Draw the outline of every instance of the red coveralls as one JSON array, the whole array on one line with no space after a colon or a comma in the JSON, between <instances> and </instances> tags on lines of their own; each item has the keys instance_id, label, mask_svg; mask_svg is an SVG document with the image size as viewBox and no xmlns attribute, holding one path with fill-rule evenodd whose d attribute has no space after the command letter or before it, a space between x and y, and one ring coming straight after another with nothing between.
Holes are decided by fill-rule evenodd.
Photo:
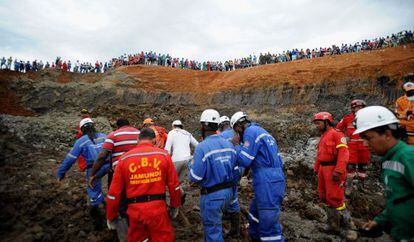
<instances>
[{"instance_id":1,"label":"red coveralls","mask_svg":"<svg viewBox=\"0 0 414 242\"><path fill-rule=\"evenodd\" d=\"M166 186L168 186L170 197L170 205L175 208L179 207L181 203L181 193L179 187L178 177L170 156L167 151L157 148L150 144L141 143L136 147L123 155L117 165L114 175L107 197L107 220L113 220L118 216L119 203L122 191L125 190L127 199L150 195L161 194L165 194L166 190ZM143 241L147 239L151 241L160 241L165 242L174 240L173 228L172 228L168 214L165 200L154 200L146 202L129 203L127 212L129 220L128 241Z\"/></svg>"},{"instance_id":2,"label":"red coveralls","mask_svg":"<svg viewBox=\"0 0 414 242\"><path fill-rule=\"evenodd\" d=\"M346 136L349 137L348 145L349 149L349 163L354 165L352 169L348 169L348 173L353 177L355 174L355 166L358 165L358 175L360 180L364 180L366 176L366 172L364 168L370 162L371 158L371 154L368 146L364 144L363 139L357 134L355 135L353 134L356 129L353 123L355 118L355 114L351 113L343 118L337 125L337 129L341 131L345 131Z\"/></svg>"},{"instance_id":3,"label":"red coveralls","mask_svg":"<svg viewBox=\"0 0 414 242\"><path fill-rule=\"evenodd\" d=\"M78 168L79 171L84 172L86 169L87 165L86 161L82 155L80 155L77 160ZM83 134L80 128L79 123L77 127L77 132L75 136L77 140L78 139L83 136Z\"/></svg>"},{"instance_id":4,"label":"red coveralls","mask_svg":"<svg viewBox=\"0 0 414 242\"><path fill-rule=\"evenodd\" d=\"M317 156L314 169L318 174L318 187L319 195L322 201L326 202L327 205L334 208L339 208L344 206L344 184L346 173L346 168L349 157L349 153L345 137L343 133L329 126L326 131L321 136L318 146ZM339 182L332 181L332 173L335 171L340 173L341 177Z\"/></svg>"}]
</instances>

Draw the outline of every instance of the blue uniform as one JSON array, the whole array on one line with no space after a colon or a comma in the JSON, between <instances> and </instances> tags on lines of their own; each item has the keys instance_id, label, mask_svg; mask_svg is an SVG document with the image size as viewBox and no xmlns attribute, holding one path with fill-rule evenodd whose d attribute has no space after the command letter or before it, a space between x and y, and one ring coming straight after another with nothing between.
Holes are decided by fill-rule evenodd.
<instances>
[{"instance_id":1,"label":"blue uniform","mask_svg":"<svg viewBox=\"0 0 414 242\"><path fill-rule=\"evenodd\" d=\"M236 164L236 151L231 143L222 138L220 135L212 135L208 137L196 147L194 154L194 164L189 163L189 180L196 183L202 187L207 188L214 186L221 183L235 182L237 178L238 168ZM228 212L228 208L233 198L233 188L229 187L205 195L201 195L200 202L200 207L204 230L204 237L205 241L223 241L222 230L222 218L223 212Z\"/></svg>"},{"instance_id":2,"label":"blue uniform","mask_svg":"<svg viewBox=\"0 0 414 242\"><path fill-rule=\"evenodd\" d=\"M84 135L75 142L74 146L71 151L67 154L58 171L58 177L63 179L66 173L75 162L80 155L84 157L87 163L86 176L88 182L91 169L94 161L97 157L102 148L102 145L106 139L106 135L102 133L98 133L96 138L94 140L95 144L91 141L87 135ZM94 188L92 189L87 185L87 193L90 199L91 206L97 206L104 202L104 196L102 193L102 183L100 179L95 179L94 184Z\"/></svg>"},{"instance_id":3,"label":"blue uniform","mask_svg":"<svg viewBox=\"0 0 414 242\"><path fill-rule=\"evenodd\" d=\"M283 200L285 189L285 180L283 172L283 166L281 158L278 152L278 147L274 138L265 130L257 124L251 123L245 130L243 136L243 144L237 153L239 164L244 167L251 167L253 178L253 186L255 195L251 203L249 214L249 235L254 239L265 241L284 241L279 221L280 211L280 207Z\"/></svg>"},{"instance_id":4,"label":"blue uniform","mask_svg":"<svg viewBox=\"0 0 414 242\"><path fill-rule=\"evenodd\" d=\"M240 208L238 198L238 194L237 190L238 186L238 182L236 182L233 192L233 199L230 204L228 211L229 213L233 213L240 212ZM221 136L228 141L231 142L234 136L234 132L233 129L229 128L220 133L220 137ZM237 173L236 171L236 175L239 175L239 178L236 180L239 181L244 172L244 168L243 167L239 167L239 172Z\"/></svg>"}]
</instances>

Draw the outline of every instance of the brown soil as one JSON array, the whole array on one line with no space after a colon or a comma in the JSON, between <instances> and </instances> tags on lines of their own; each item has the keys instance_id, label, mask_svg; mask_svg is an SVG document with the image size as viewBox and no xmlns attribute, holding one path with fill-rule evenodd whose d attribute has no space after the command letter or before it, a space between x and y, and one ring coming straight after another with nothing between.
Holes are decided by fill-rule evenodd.
<instances>
[{"instance_id":1,"label":"brown soil","mask_svg":"<svg viewBox=\"0 0 414 242\"><path fill-rule=\"evenodd\" d=\"M118 69L134 77L136 81L136 87L149 91L187 92L198 93L212 93L220 91L247 89L253 89L261 87L275 86L287 83L301 85L308 83L316 83L328 80L342 81L343 80L376 78L380 76L388 76L393 79L398 79L403 77L404 73L411 72L414 68L414 44L368 52L339 55L313 59L300 60L293 63L279 63L228 72L211 72L176 69L165 67L139 65L122 67Z\"/></svg>"},{"instance_id":2,"label":"brown soil","mask_svg":"<svg viewBox=\"0 0 414 242\"><path fill-rule=\"evenodd\" d=\"M19 98L16 95L14 91L10 89L9 83L6 77L15 76L18 74L13 72L8 72L8 75L0 75L0 113L3 114L8 114L16 116L32 116L35 114L21 106Z\"/></svg>"}]
</instances>

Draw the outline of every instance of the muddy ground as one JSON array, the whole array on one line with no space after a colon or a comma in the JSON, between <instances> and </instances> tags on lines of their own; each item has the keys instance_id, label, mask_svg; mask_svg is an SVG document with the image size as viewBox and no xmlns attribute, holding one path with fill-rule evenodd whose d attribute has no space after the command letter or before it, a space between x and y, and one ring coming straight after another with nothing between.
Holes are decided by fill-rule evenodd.
<instances>
[{"instance_id":1,"label":"muddy ground","mask_svg":"<svg viewBox=\"0 0 414 242\"><path fill-rule=\"evenodd\" d=\"M56 113L31 117L20 117L8 115L1 115L1 135L0 139L1 155L0 172L3 176L0 185L0 197L1 217L0 233L2 241L116 241L115 233L104 228L95 228L88 216L86 193L85 174L78 171L75 164L61 183L56 180L56 171L73 141L71 132L79 117ZM285 238L289 241L339 241L340 237L321 232L326 219L326 213L319 203L316 191L316 178L312 170L316 141L311 126L306 126L310 130L298 129L295 135L291 129L287 129L287 123L278 120L279 128L272 127L267 115L263 114L252 117L280 136L287 180L286 196L282 208L281 221ZM370 219L381 210L384 204L381 186L378 177L380 168L376 165L372 165L365 191L358 192L348 203L356 221ZM199 191L185 183L184 188L189 194L183 210L190 224L180 218L174 221L176 241L202 241L202 229L199 211ZM250 200L253 196L251 182L247 177L242 179L239 195L242 212L242 228L243 240L247 242L247 213ZM110 131L111 118L95 117L100 130ZM291 145L290 139L283 138L287 130L297 139L296 146ZM197 126L192 124L188 128L198 137ZM185 116L189 117L199 115L198 108ZM229 223L224 221L224 230L228 231ZM158 119L160 123L167 123L167 120ZM52 121L58 116L61 121ZM382 239L387 242L389 236ZM41 132L47 129L47 133Z\"/></svg>"}]
</instances>

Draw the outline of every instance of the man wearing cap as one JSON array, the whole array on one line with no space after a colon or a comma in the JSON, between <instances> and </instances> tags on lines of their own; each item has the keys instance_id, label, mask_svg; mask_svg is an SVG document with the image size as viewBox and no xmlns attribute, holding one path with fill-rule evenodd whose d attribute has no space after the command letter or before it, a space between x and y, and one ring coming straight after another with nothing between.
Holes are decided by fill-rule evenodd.
<instances>
[{"instance_id":1,"label":"man wearing cap","mask_svg":"<svg viewBox=\"0 0 414 242\"><path fill-rule=\"evenodd\" d=\"M198 144L198 141L194 138L192 134L187 131L183 129L183 123L179 120L175 120L172 124L172 130L168 133L168 137L166 143L165 148L172 157L173 162L178 175L180 184L182 183L184 178L186 174L187 166L188 162L192 159L191 152L191 145L195 148Z\"/></svg>"},{"instance_id":2,"label":"man wearing cap","mask_svg":"<svg viewBox=\"0 0 414 242\"><path fill-rule=\"evenodd\" d=\"M146 118L143 122L142 128L148 127L154 130L155 134L156 134L155 145L155 146L159 148L164 149L165 145L168 135L166 129L160 126L156 126L154 121L150 118Z\"/></svg>"},{"instance_id":3,"label":"man wearing cap","mask_svg":"<svg viewBox=\"0 0 414 242\"><path fill-rule=\"evenodd\" d=\"M251 203L249 213L249 234L252 241L284 241L279 220L280 214L280 208L284 197L285 187L285 181L282 160L280 156L275 138L259 125L248 120L246 112L236 112L231 118L231 125L234 131L239 135L234 135L232 142L235 146L240 145L237 149L237 157L239 165L247 168L251 168L252 172L253 180L254 197Z\"/></svg>"},{"instance_id":4,"label":"man wearing cap","mask_svg":"<svg viewBox=\"0 0 414 242\"><path fill-rule=\"evenodd\" d=\"M73 147L70 151L66 156L58 170L58 180L60 181L64 179L66 173L70 168L79 156L82 155L85 159L87 164L86 173L86 177L88 182L90 172L94 161L98 155L106 138L105 134L96 132L93 121L89 118L81 119L80 126L83 136L76 141ZM95 225L99 228L101 217L99 210L99 205L104 202L104 196L102 192L102 184L100 179L96 179L92 187L87 186L87 193L89 197L89 203L91 206L90 210L90 214L95 220Z\"/></svg>"},{"instance_id":5,"label":"man wearing cap","mask_svg":"<svg viewBox=\"0 0 414 242\"><path fill-rule=\"evenodd\" d=\"M397 99L396 104L396 110L395 110L402 126L406 129L406 133L408 137L407 139L407 143L411 145L414 145L414 83L412 82L408 82L404 84L402 88L405 94L405 95Z\"/></svg>"},{"instance_id":6,"label":"man wearing cap","mask_svg":"<svg viewBox=\"0 0 414 242\"><path fill-rule=\"evenodd\" d=\"M81 172L85 171L87 165L85 160L82 155L80 155L77 160L78 168ZM87 109L83 108L81 111L81 115L82 119L89 118L91 118L89 111ZM78 124L76 133L75 138L78 139L83 135L80 127L78 122Z\"/></svg>"},{"instance_id":7,"label":"man wearing cap","mask_svg":"<svg viewBox=\"0 0 414 242\"><path fill-rule=\"evenodd\" d=\"M356 99L351 102L351 113L343 118L336 126L337 129L344 132L348 140L347 144L349 149L349 161L347 165L347 172L345 192L346 196L350 196L352 191L354 177L358 174L359 181L362 187L364 181L366 177L366 168L369 163L371 159L371 156L369 148L362 139L359 135L353 134L355 130L354 122L355 118L355 113L366 106L365 100Z\"/></svg>"},{"instance_id":8,"label":"man wearing cap","mask_svg":"<svg viewBox=\"0 0 414 242\"><path fill-rule=\"evenodd\" d=\"M349 211L346 207L344 193L344 186L346 174L346 168L349 158L349 154L346 137L342 132L334 128L334 123L333 116L327 112L320 112L314 115L313 122L316 128L321 134L317 149L317 156L315 161L314 170L318 175L318 190L320 199L327 205L328 227L326 232L338 233L343 232L341 229L341 224L344 224L346 234L341 234L345 237L350 237L356 233L351 230L355 229ZM343 223L340 222L342 218Z\"/></svg>"},{"instance_id":9,"label":"man wearing cap","mask_svg":"<svg viewBox=\"0 0 414 242\"><path fill-rule=\"evenodd\" d=\"M385 186L384 192L386 199L386 206L384 210L372 220L362 226L368 234L374 234L381 235L383 231L389 231L392 237L396 241L414 241L414 156L414 147L406 144L400 140L402 133L398 126L399 121L391 111L384 107L378 106L371 106L358 111L356 115L356 123L357 129L354 133L360 135L369 145L376 154L381 156L382 168L381 178Z\"/></svg>"},{"instance_id":10,"label":"man wearing cap","mask_svg":"<svg viewBox=\"0 0 414 242\"><path fill-rule=\"evenodd\" d=\"M213 109L207 109L202 114L200 118L201 130L203 141L199 143L194 152L194 163L189 163L188 167L189 171L189 180L201 186L200 209L204 232L204 241L224 241L222 234L222 219L223 213L228 211L229 205L233 198L233 188L238 175L238 167L236 163L236 151L231 143L217 134L220 117L218 112Z\"/></svg>"},{"instance_id":11,"label":"man wearing cap","mask_svg":"<svg viewBox=\"0 0 414 242\"><path fill-rule=\"evenodd\" d=\"M228 213L224 217L229 219L231 224L231 228L227 236L234 238L239 239L240 235L240 207L238 197L238 190L239 182L236 182L234 188L234 198L231 202L229 206ZM231 142L234 136L234 132L230 125L230 119L226 116L221 116L219 126L220 135L225 139ZM239 171L240 175L238 181L239 181L245 170L244 167L239 166ZM240 145L234 146L237 151Z\"/></svg>"}]
</instances>

